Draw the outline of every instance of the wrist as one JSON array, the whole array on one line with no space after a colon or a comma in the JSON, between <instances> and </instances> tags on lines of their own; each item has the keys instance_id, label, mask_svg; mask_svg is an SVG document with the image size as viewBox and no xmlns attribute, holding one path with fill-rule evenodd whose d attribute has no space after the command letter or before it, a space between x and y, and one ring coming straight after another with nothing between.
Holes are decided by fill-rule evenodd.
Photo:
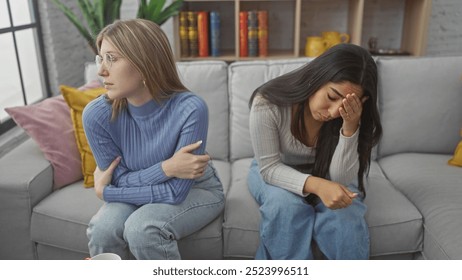
<instances>
[{"instance_id":1,"label":"wrist","mask_svg":"<svg viewBox=\"0 0 462 280\"><path fill-rule=\"evenodd\" d=\"M304 186L303 191L305 194L310 193L317 194L318 190L318 185L317 180L320 178L313 176L309 176L306 180Z\"/></svg>"},{"instance_id":2,"label":"wrist","mask_svg":"<svg viewBox=\"0 0 462 280\"><path fill-rule=\"evenodd\" d=\"M357 130L359 126L360 125L348 126L344 125L342 128L341 132L343 136L348 137L350 137L354 135L354 134Z\"/></svg>"},{"instance_id":3,"label":"wrist","mask_svg":"<svg viewBox=\"0 0 462 280\"><path fill-rule=\"evenodd\" d=\"M164 173L167 177L173 177L173 169L171 164L171 160L169 159L162 162L161 167Z\"/></svg>"},{"instance_id":4,"label":"wrist","mask_svg":"<svg viewBox=\"0 0 462 280\"><path fill-rule=\"evenodd\" d=\"M103 186L95 185L95 189L96 195L99 199L104 200L104 190L106 186L102 185Z\"/></svg>"}]
</instances>

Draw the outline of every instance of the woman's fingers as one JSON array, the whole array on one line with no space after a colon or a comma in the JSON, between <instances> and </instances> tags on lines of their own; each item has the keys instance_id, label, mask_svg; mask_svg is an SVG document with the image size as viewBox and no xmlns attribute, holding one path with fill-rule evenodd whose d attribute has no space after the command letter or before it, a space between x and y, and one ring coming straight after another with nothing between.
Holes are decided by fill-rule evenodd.
<instances>
[{"instance_id":1,"label":"woman's fingers","mask_svg":"<svg viewBox=\"0 0 462 280\"><path fill-rule=\"evenodd\" d=\"M359 112L360 114L362 103L358 96L355 94L348 94L344 100L343 98L343 106L347 114L354 114Z\"/></svg>"},{"instance_id":2,"label":"woman's fingers","mask_svg":"<svg viewBox=\"0 0 462 280\"><path fill-rule=\"evenodd\" d=\"M195 143L182 147L179 151L185 152L186 153L190 153L197 149L198 148L199 148L202 143L202 140L200 140Z\"/></svg>"},{"instance_id":3,"label":"woman's fingers","mask_svg":"<svg viewBox=\"0 0 462 280\"><path fill-rule=\"evenodd\" d=\"M113 174L113 172L117 166L120 162L121 161L121 157L119 155L110 165L106 171L107 171L111 174Z\"/></svg>"}]
</instances>

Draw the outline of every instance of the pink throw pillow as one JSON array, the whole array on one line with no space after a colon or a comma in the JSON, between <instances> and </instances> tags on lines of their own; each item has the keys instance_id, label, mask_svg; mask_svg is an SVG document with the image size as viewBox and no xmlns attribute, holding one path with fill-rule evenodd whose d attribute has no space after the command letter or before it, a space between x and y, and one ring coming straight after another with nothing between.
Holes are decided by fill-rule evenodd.
<instances>
[{"instance_id":1,"label":"pink throw pillow","mask_svg":"<svg viewBox=\"0 0 462 280\"><path fill-rule=\"evenodd\" d=\"M55 190L82 179L81 161L80 156L75 139L69 108L67 104L62 96L55 96L57 97L48 98L36 104L26 106L22 106L7 108L4 109L13 119L16 123L26 131L28 135L36 141L45 157L53 165L54 183L53 189Z\"/></svg>"}]
</instances>

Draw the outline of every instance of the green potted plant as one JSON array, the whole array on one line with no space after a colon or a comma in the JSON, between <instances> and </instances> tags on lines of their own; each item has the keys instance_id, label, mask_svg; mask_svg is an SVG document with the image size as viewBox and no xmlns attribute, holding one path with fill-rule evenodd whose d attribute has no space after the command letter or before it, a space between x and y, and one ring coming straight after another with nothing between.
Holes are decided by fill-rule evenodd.
<instances>
[{"instance_id":1,"label":"green potted plant","mask_svg":"<svg viewBox=\"0 0 462 280\"><path fill-rule=\"evenodd\" d=\"M169 18L178 14L181 7L183 3L183 0L174 0L171 4L164 8L165 4L166 4L166 0L150 0L148 1L144 0L140 0L137 14L137 18L147 19L154 22L160 26L161 25L166 22Z\"/></svg>"},{"instance_id":2,"label":"green potted plant","mask_svg":"<svg viewBox=\"0 0 462 280\"><path fill-rule=\"evenodd\" d=\"M120 18L120 9L122 0L96 0L92 1L88 0L78 0L78 4L81 12L82 12L86 25L84 25L73 11L59 0L53 0L53 2L65 15L78 30L82 36L86 39L93 52L97 55L97 50L95 44L95 40L98 33L107 25Z\"/></svg>"}]
</instances>

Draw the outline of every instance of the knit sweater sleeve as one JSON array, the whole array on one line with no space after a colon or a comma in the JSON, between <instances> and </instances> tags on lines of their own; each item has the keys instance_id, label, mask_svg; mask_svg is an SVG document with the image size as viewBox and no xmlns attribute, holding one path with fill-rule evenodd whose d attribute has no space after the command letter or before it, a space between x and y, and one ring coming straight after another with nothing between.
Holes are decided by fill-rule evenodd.
<instances>
[{"instance_id":1,"label":"knit sweater sleeve","mask_svg":"<svg viewBox=\"0 0 462 280\"><path fill-rule=\"evenodd\" d=\"M332 158L329 170L329 174L330 180L340 183L346 186L351 183L357 178L357 174L359 169L359 158L357 150L358 145L359 131L359 127L354 134L349 137L343 136L342 131L340 131L340 137Z\"/></svg>"},{"instance_id":2,"label":"knit sweater sleeve","mask_svg":"<svg viewBox=\"0 0 462 280\"><path fill-rule=\"evenodd\" d=\"M260 96L256 96L253 102L250 114L249 125L252 144L256 159L260 168L260 172L265 182L269 184L277 186L292 192L301 196L307 196L308 194L303 192L305 182L310 175L301 172L282 162L280 152L280 141L279 125L280 113L276 105L272 104Z\"/></svg>"},{"instance_id":3,"label":"knit sweater sleeve","mask_svg":"<svg viewBox=\"0 0 462 280\"><path fill-rule=\"evenodd\" d=\"M90 102L84 109L82 118L83 126L87 140L97 165L102 171L108 168L112 161L122 154L121 150L119 148L115 143L111 135L109 125L112 112L111 105L106 101L106 97L101 96ZM123 166L122 162L119 166Z\"/></svg>"},{"instance_id":4,"label":"knit sweater sleeve","mask_svg":"<svg viewBox=\"0 0 462 280\"><path fill-rule=\"evenodd\" d=\"M139 184L126 186L116 185L110 185L105 188L103 194L104 200L108 202L122 202L140 205L151 203L158 203L179 204L185 199L195 181L194 179L167 178L165 181L160 183L152 183L139 181ZM175 152L185 146L196 142L199 140L203 140L202 146L193 152L196 154L205 154L208 125L208 111L205 103L201 98L195 98L189 98L180 103L175 109L179 117L178 119L170 119L165 122L176 122L180 120L184 122L179 135ZM135 172L145 172L150 175L150 170L132 171ZM142 176L135 175L136 178L142 178Z\"/></svg>"}]
</instances>

